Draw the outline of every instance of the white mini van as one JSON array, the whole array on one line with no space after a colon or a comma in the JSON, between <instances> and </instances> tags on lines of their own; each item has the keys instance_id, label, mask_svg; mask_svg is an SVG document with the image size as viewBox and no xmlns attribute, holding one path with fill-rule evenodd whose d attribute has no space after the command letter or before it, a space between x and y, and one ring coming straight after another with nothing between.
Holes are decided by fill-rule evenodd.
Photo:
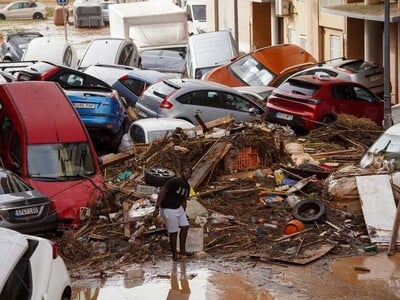
<instances>
[{"instance_id":1,"label":"white mini van","mask_svg":"<svg viewBox=\"0 0 400 300\"><path fill-rule=\"evenodd\" d=\"M187 49L186 62L186 67L187 77L191 78L200 79L202 78L204 74L216 67L222 65L229 63L238 56L238 50L235 42L230 32L225 30L221 31L216 31L203 33L189 36Z\"/></svg>"}]
</instances>

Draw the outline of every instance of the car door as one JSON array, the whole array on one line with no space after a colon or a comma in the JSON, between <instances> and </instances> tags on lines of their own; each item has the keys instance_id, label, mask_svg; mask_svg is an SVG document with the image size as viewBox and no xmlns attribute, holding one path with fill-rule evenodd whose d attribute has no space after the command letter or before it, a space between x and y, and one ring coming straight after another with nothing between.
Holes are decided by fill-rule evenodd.
<instances>
[{"instance_id":1,"label":"car door","mask_svg":"<svg viewBox=\"0 0 400 300\"><path fill-rule=\"evenodd\" d=\"M186 96L176 99L183 105L185 112L182 114L186 115L192 119L195 119L194 115L198 114L203 121L206 122L226 116L233 116L237 122L253 120L258 115L262 114L263 112L262 108L256 104L246 99L236 95L214 90L202 90L200 91L194 91L185 95ZM253 112L249 112L251 108Z\"/></svg>"},{"instance_id":2,"label":"car door","mask_svg":"<svg viewBox=\"0 0 400 300\"><path fill-rule=\"evenodd\" d=\"M8 12L7 19L19 19L26 18L26 15L28 7L28 2L19 2L15 3L9 7Z\"/></svg>"},{"instance_id":3,"label":"car door","mask_svg":"<svg viewBox=\"0 0 400 300\"><path fill-rule=\"evenodd\" d=\"M195 117L196 113L201 118L203 122L207 122L228 114L218 105L219 94L218 91L208 90L195 90L187 93L181 96L176 99L180 104L176 109L175 113L176 117L190 120L194 124L198 123Z\"/></svg>"},{"instance_id":4,"label":"car door","mask_svg":"<svg viewBox=\"0 0 400 300\"><path fill-rule=\"evenodd\" d=\"M352 88L355 99L356 104L354 105L357 109L357 116L362 117L368 118L372 120L378 124L381 124L384 114L384 102L380 99L368 89L360 85L354 85L350 87Z\"/></svg>"}]
</instances>

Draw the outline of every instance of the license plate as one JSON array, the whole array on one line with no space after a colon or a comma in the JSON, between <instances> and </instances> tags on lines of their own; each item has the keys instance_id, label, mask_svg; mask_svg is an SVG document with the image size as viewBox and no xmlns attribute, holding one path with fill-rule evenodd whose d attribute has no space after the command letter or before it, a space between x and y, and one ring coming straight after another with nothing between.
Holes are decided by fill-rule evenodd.
<instances>
[{"instance_id":1,"label":"license plate","mask_svg":"<svg viewBox=\"0 0 400 300\"><path fill-rule=\"evenodd\" d=\"M283 113L279 112L277 112L276 117L280 119L288 120L290 120L288 121L293 120L293 115Z\"/></svg>"},{"instance_id":2,"label":"license plate","mask_svg":"<svg viewBox=\"0 0 400 300\"><path fill-rule=\"evenodd\" d=\"M23 208L14 210L14 215L18 217L21 216L25 216L29 215L38 214L39 210L39 208L37 207L31 207L27 208Z\"/></svg>"},{"instance_id":3,"label":"license plate","mask_svg":"<svg viewBox=\"0 0 400 300\"><path fill-rule=\"evenodd\" d=\"M95 108L95 104L89 103L74 103L74 107L77 108L86 108L93 109Z\"/></svg>"}]
</instances>

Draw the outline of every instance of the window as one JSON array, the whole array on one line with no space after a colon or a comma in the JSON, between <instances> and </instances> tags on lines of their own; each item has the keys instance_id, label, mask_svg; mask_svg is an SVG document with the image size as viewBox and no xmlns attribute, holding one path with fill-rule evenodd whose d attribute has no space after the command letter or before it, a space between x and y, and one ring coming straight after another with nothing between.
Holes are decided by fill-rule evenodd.
<instances>
[{"instance_id":1,"label":"window","mask_svg":"<svg viewBox=\"0 0 400 300\"><path fill-rule=\"evenodd\" d=\"M343 85L335 85L333 94L336 99L347 100L352 100L352 91L350 87L350 86L342 84Z\"/></svg>"},{"instance_id":2,"label":"window","mask_svg":"<svg viewBox=\"0 0 400 300\"><path fill-rule=\"evenodd\" d=\"M225 93L221 94L221 96L223 105L223 108L238 111L244 112L248 112L252 108L256 109L257 111L259 110L257 106L247 100L236 95Z\"/></svg>"},{"instance_id":3,"label":"window","mask_svg":"<svg viewBox=\"0 0 400 300\"><path fill-rule=\"evenodd\" d=\"M306 50L307 48L307 36L302 34L300 34L299 39L299 46Z\"/></svg>"},{"instance_id":4,"label":"window","mask_svg":"<svg viewBox=\"0 0 400 300\"><path fill-rule=\"evenodd\" d=\"M339 36L334 35L330 35L330 59L334 59L339 58L342 56L341 53L341 40Z\"/></svg>"},{"instance_id":5,"label":"window","mask_svg":"<svg viewBox=\"0 0 400 300\"><path fill-rule=\"evenodd\" d=\"M139 97L142 93L145 88L149 85L142 81L134 79L126 78L128 79L121 80L121 83L134 94Z\"/></svg>"},{"instance_id":6,"label":"window","mask_svg":"<svg viewBox=\"0 0 400 300\"><path fill-rule=\"evenodd\" d=\"M67 66L71 66L72 64L72 59L73 55L72 52L73 52L70 46L69 45L65 51L63 58L63 64Z\"/></svg>"},{"instance_id":7,"label":"window","mask_svg":"<svg viewBox=\"0 0 400 300\"><path fill-rule=\"evenodd\" d=\"M117 64L122 65L130 65L130 63L133 53L133 46L131 45L126 45L121 52L121 54L118 60Z\"/></svg>"},{"instance_id":8,"label":"window","mask_svg":"<svg viewBox=\"0 0 400 300\"><path fill-rule=\"evenodd\" d=\"M218 93L216 92L202 91L196 91L194 92L188 93L181 96L176 99L179 102L183 104L193 105L204 106L215 106L214 104L210 104L218 97Z\"/></svg>"},{"instance_id":9,"label":"window","mask_svg":"<svg viewBox=\"0 0 400 300\"><path fill-rule=\"evenodd\" d=\"M140 127L135 125L132 125L130 128L130 136L133 142L136 143L146 143L145 134L144 130Z\"/></svg>"},{"instance_id":10,"label":"window","mask_svg":"<svg viewBox=\"0 0 400 300\"><path fill-rule=\"evenodd\" d=\"M369 102L374 102L375 100L375 96L367 90L363 88L356 86L354 86L353 89L356 96L356 99L359 100Z\"/></svg>"},{"instance_id":11,"label":"window","mask_svg":"<svg viewBox=\"0 0 400 300\"><path fill-rule=\"evenodd\" d=\"M19 166L18 167L15 171L19 174L21 174L21 172L20 168L22 165L22 148L20 138L18 134L16 133L14 133L12 137L10 154L14 162L15 163Z\"/></svg>"},{"instance_id":12,"label":"window","mask_svg":"<svg viewBox=\"0 0 400 300\"><path fill-rule=\"evenodd\" d=\"M11 132L12 124L10 119L9 116L4 116L4 117L1 123L1 138L4 145L6 144L10 133Z\"/></svg>"}]
</instances>

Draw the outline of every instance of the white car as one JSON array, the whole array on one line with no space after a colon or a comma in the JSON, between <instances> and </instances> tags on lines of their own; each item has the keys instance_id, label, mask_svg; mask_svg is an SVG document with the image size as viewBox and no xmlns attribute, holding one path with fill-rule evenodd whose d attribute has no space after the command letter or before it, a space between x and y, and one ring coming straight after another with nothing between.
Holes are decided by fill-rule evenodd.
<instances>
[{"instance_id":1,"label":"white car","mask_svg":"<svg viewBox=\"0 0 400 300\"><path fill-rule=\"evenodd\" d=\"M56 245L49 240L34 236L22 234L16 231L0 227L0 299L28 299L32 300L55 299L59 299L64 300L71 299L72 290L70 276L63 260L58 254Z\"/></svg>"},{"instance_id":2,"label":"white car","mask_svg":"<svg viewBox=\"0 0 400 300\"><path fill-rule=\"evenodd\" d=\"M67 41L63 38L59 37L39 37L30 41L20 61L45 61L60 65L63 65L72 68L76 68L78 61L78 55L76 50L74 46L71 42ZM42 49L51 49L51 51L45 51Z\"/></svg>"},{"instance_id":3,"label":"white car","mask_svg":"<svg viewBox=\"0 0 400 300\"><path fill-rule=\"evenodd\" d=\"M15 1L8 4L4 7L0 9L0 20L24 19L46 19L48 15L48 9L46 5L42 3L35 1Z\"/></svg>"},{"instance_id":4,"label":"white car","mask_svg":"<svg viewBox=\"0 0 400 300\"><path fill-rule=\"evenodd\" d=\"M127 151L130 150L134 143L149 143L156 139L162 138L167 132L171 133L175 131L176 128L186 129L190 129L194 127L194 125L188 121L182 119L168 118L149 118L145 119L140 119L132 123L127 133L123 135L119 148L119 152Z\"/></svg>"}]
</instances>

